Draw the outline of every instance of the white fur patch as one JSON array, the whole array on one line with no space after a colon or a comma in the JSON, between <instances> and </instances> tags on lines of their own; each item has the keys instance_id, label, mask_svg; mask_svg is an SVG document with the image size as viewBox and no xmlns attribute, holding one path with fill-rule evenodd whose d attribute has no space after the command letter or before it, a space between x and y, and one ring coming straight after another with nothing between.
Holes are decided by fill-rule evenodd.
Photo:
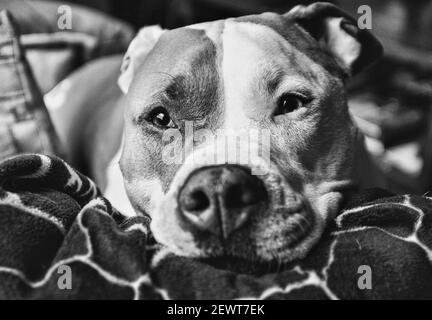
<instances>
[{"instance_id":1,"label":"white fur patch","mask_svg":"<svg viewBox=\"0 0 432 320\"><path fill-rule=\"evenodd\" d=\"M290 57L293 57L307 67L316 71L316 75L325 74L320 66L293 46L277 32L270 27L248 22L238 22L227 19L222 37L223 41L223 49L222 72L224 87L224 93L225 111L224 128L228 129L251 128L251 118L257 117L270 118L275 106L275 101L260 85L264 74L282 71L283 76L273 96L279 96L286 91L294 90L303 85L313 83L314 79L306 79L298 72L293 72L293 66L290 62Z\"/></svg>"},{"instance_id":2,"label":"white fur patch","mask_svg":"<svg viewBox=\"0 0 432 320\"><path fill-rule=\"evenodd\" d=\"M353 37L343 30L340 26L343 18L330 18L326 20L326 25L328 37L326 40L329 48L343 65L346 68L350 69L352 65L359 56L361 51L361 44Z\"/></svg>"},{"instance_id":3,"label":"white fur patch","mask_svg":"<svg viewBox=\"0 0 432 320\"><path fill-rule=\"evenodd\" d=\"M143 62L148 54L153 48L165 30L163 30L159 25L153 25L142 28L137 35L131 42L127 51L124 57L123 62L121 69L121 74L118 80L118 84L123 93L126 94L138 68Z\"/></svg>"},{"instance_id":4,"label":"white fur patch","mask_svg":"<svg viewBox=\"0 0 432 320\"><path fill-rule=\"evenodd\" d=\"M223 24L222 23L208 22L203 22L205 23L200 23L192 25L186 26L186 28L197 30L201 30L205 32L206 36L210 39L215 43L218 43L220 38L220 34L223 28Z\"/></svg>"},{"instance_id":5,"label":"white fur patch","mask_svg":"<svg viewBox=\"0 0 432 320\"><path fill-rule=\"evenodd\" d=\"M112 204L116 208L125 216L134 216L136 215L135 211L132 206L126 193L123 180L123 176L120 170L119 162L122 148L121 145L119 149L116 153L107 168L106 173L107 181L107 185L104 191L104 195Z\"/></svg>"}]
</instances>

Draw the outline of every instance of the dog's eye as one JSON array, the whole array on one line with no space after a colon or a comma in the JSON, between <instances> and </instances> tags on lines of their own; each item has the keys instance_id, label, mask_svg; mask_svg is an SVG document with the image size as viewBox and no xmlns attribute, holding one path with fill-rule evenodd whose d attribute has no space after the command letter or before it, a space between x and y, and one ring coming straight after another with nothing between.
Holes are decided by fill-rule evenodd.
<instances>
[{"instance_id":1,"label":"dog's eye","mask_svg":"<svg viewBox=\"0 0 432 320\"><path fill-rule=\"evenodd\" d=\"M175 128L176 126L172 119L171 118L168 112L165 108L161 107L156 107L150 114L148 120L153 124L158 127L163 128Z\"/></svg>"},{"instance_id":2,"label":"dog's eye","mask_svg":"<svg viewBox=\"0 0 432 320\"><path fill-rule=\"evenodd\" d=\"M275 111L273 115L274 116L280 115L292 112L302 107L308 102L306 97L302 96L304 95L289 93L291 94L286 94L280 97L278 101L277 109Z\"/></svg>"}]
</instances>

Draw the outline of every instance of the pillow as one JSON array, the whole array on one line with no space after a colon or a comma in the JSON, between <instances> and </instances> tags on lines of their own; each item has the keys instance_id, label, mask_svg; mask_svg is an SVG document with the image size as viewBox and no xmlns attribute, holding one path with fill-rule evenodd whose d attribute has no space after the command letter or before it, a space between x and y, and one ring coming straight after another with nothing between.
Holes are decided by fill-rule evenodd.
<instances>
[{"instance_id":1,"label":"pillow","mask_svg":"<svg viewBox=\"0 0 432 320\"><path fill-rule=\"evenodd\" d=\"M134 35L134 30L127 24L97 11L72 4L47 1L24 1L0 0L0 9L7 10L13 15L19 27L21 36L20 41L40 89L44 95L72 71L87 61L103 56L125 52ZM60 30L59 25L59 20L66 11L59 10L63 7L70 8L71 16L71 29Z\"/></svg>"},{"instance_id":2,"label":"pillow","mask_svg":"<svg viewBox=\"0 0 432 320\"><path fill-rule=\"evenodd\" d=\"M40 152L48 154L63 155L59 140L56 135L43 101L42 96L36 83L26 59L23 55L23 50L19 42L19 34L10 14L6 11L0 11L0 18L0 138L0 159L19 153L28 152Z\"/></svg>"},{"instance_id":3,"label":"pillow","mask_svg":"<svg viewBox=\"0 0 432 320\"><path fill-rule=\"evenodd\" d=\"M0 9L7 9L11 14L2 11L0 26L0 82L0 159L19 153L42 153L67 158L61 146L41 96L46 93L74 70L88 61L106 55L124 52L134 35L134 31L127 24L92 10L77 6L69 6L72 13L72 30L59 30L58 21L60 4L46 1L22 1L0 0ZM12 23L12 15L16 23Z\"/></svg>"}]
</instances>

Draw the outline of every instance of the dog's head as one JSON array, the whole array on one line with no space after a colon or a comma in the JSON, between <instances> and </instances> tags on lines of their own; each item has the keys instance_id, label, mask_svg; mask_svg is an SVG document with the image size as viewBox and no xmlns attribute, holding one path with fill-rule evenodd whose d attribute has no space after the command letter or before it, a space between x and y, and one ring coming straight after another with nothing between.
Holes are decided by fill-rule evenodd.
<instances>
[{"instance_id":1,"label":"dog's head","mask_svg":"<svg viewBox=\"0 0 432 320\"><path fill-rule=\"evenodd\" d=\"M356 133L348 112L344 84L346 78L359 70L381 54L381 47L369 32L357 28L355 21L335 6L325 3L317 3L307 7L299 6L284 15L268 13L195 25L166 32L156 27L144 28L133 42L125 58L119 83L126 95L125 135L121 166L129 198L137 211L150 213L152 220L151 227L156 239L179 255L194 257L232 256L249 260L288 261L303 257L321 235L326 224L338 210L344 190L351 187Z\"/></svg>"}]
</instances>

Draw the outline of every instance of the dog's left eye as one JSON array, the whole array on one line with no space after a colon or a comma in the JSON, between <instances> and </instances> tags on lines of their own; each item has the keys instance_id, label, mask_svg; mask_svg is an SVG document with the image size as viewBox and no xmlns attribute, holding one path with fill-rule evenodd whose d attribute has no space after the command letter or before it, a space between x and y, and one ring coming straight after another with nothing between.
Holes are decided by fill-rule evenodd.
<instances>
[{"instance_id":1,"label":"dog's left eye","mask_svg":"<svg viewBox=\"0 0 432 320\"><path fill-rule=\"evenodd\" d=\"M282 96L279 98L277 108L274 113L273 116L281 115L283 114L290 113L302 107L308 102L306 97L302 96L304 95L289 93L291 94L286 94Z\"/></svg>"},{"instance_id":2,"label":"dog's left eye","mask_svg":"<svg viewBox=\"0 0 432 320\"><path fill-rule=\"evenodd\" d=\"M166 109L162 107L158 107L151 112L148 119L151 123L158 127L163 128L176 128L176 126Z\"/></svg>"}]
</instances>

